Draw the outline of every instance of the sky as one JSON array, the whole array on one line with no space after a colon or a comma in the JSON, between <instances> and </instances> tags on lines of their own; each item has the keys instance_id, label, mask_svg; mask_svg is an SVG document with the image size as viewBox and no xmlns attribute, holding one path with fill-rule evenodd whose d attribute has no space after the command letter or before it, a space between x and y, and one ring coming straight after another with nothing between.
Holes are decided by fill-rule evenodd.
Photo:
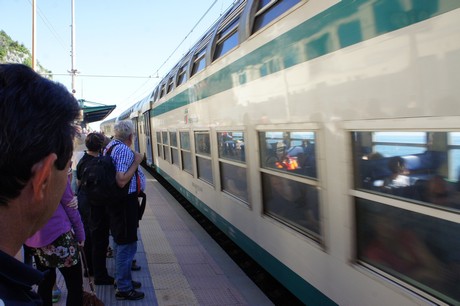
<instances>
[{"instance_id":1,"label":"sky","mask_svg":"<svg viewBox=\"0 0 460 306\"><path fill-rule=\"evenodd\" d=\"M75 80L76 98L109 105L118 106L106 119L114 118L135 103L151 93L155 86L165 75L227 9L235 0L132 0L74 0L75 26L74 56L75 66L79 73ZM36 0L36 58L41 65L54 73L53 80L61 83L71 90L73 81L69 73L72 63L71 50L72 0ZM0 0L0 30L4 30L12 39L24 45L32 52L32 0ZM91 124L91 128L98 130L100 122Z\"/></svg>"}]
</instances>

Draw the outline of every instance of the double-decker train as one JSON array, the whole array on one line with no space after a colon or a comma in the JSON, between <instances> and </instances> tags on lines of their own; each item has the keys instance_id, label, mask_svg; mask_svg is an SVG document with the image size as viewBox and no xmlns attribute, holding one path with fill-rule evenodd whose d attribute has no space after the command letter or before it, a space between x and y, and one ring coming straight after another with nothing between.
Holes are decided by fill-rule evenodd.
<instances>
[{"instance_id":1,"label":"double-decker train","mask_svg":"<svg viewBox=\"0 0 460 306\"><path fill-rule=\"evenodd\" d=\"M117 118L101 123L101 130L111 136L115 121L129 119L138 127L135 149L145 154L148 166L154 168L215 224L306 305L460 305L460 0L242 0L234 3L144 99L134 104Z\"/></svg>"}]
</instances>

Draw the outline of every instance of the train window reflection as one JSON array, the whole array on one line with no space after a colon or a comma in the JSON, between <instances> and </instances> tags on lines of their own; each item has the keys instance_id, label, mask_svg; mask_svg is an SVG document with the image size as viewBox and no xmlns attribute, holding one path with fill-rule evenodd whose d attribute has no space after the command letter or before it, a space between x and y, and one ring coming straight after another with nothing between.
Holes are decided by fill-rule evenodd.
<instances>
[{"instance_id":1,"label":"train window reflection","mask_svg":"<svg viewBox=\"0 0 460 306\"><path fill-rule=\"evenodd\" d=\"M399 197L445 209L460 209L460 193L458 179L460 160L459 150L460 146L450 145L448 144L457 141L458 134L446 132L353 132L352 139L354 144L355 180L355 187L357 188Z\"/></svg>"},{"instance_id":2,"label":"train window reflection","mask_svg":"<svg viewBox=\"0 0 460 306\"><path fill-rule=\"evenodd\" d=\"M190 139L189 132L180 132L180 143L181 149L188 150L190 150Z\"/></svg>"},{"instance_id":3,"label":"train window reflection","mask_svg":"<svg viewBox=\"0 0 460 306\"><path fill-rule=\"evenodd\" d=\"M163 153L162 146L161 132L156 132L157 146L157 150L159 157L163 158L163 154L161 153Z\"/></svg>"},{"instance_id":4,"label":"train window reflection","mask_svg":"<svg viewBox=\"0 0 460 306\"><path fill-rule=\"evenodd\" d=\"M176 132L171 132L169 133L170 137L170 142L171 146L177 147L177 136Z\"/></svg>"},{"instance_id":5,"label":"train window reflection","mask_svg":"<svg viewBox=\"0 0 460 306\"><path fill-rule=\"evenodd\" d=\"M238 161L245 162L245 154L244 133L240 132L227 131L227 132L217 132L218 141L219 157L222 158Z\"/></svg>"},{"instance_id":6,"label":"train window reflection","mask_svg":"<svg viewBox=\"0 0 460 306\"><path fill-rule=\"evenodd\" d=\"M357 249L358 259L391 275L425 291L451 304L460 304L460 252L460 224L413 212L358 198L356 202L357 222Z\"/></svg>"},{"instance_id":7,"label":"train window reflection","mask_svg":"<svg viewBox=\"0 0 460 306\"><path fill-rule=\"evenodd\" d=\"M288 172L294 174L313 178L317 178L315 144L316 140L315 133L310 131L272 131L268 132L259 132L260 152L261 167L275 169L278 171Z\"/></svg>"},{"instance_id":8,"label":"train window reflection","mask_svg":"<svg viewBox=\"0 0 460 306\"><path fill-rule=\"evenodd\" d=\"M256 14L253 27L253 33L257 31L265 26L273 20L278 17L285 12L295 5L301 1L299 0L273 0L269 1L265 0L259 2L258 8Z\"/></svg>"},{"instance_id":9,"label":"train window reflection","mask_svg":"<svg viewBox=\"0 0 460 306\"><path fill-rule=\"evenodd\" d=\"M199 53L198 51L194 58L194 63L193 63L191 75L194 75L205 68L205 56L206 48L204 48L199 51Z\"/></svg>"},{"instance_id":10,"label":"train window reflection","mask_svg":"<svg viewBox=\"0 0 460 306\"><path fill-rule=\"evenodd\" d=\"M319 194L316 187L274 175L262 173L263 198L264 212L308 234L319 241L320 233L319 202Z\"/></svg>"},{"instance_id":11,"label":"train window reflection","mask_svg":"<svg viewBox=\"0 0 460 306\"><path fill-rule=\"evenodd\" d=\"M232 195L247 203L248 201L248 185L245 167L238 166L226 163L220 162L220 171L222 186L223 191Z\"/></svg>"},{"instance_id":12,"label":"train window reflection","mask_svg":"<svg viewBox=\"0 0 460 306\"><path fill-rule=\"evenodd\" d=\"M182 84L186 81L186 65L185 65L181 67L178 72L177 82L177 86L181 85Z\"/></svg>"},{"instance_id":13,"label":"train window reflection","mask_svg":"<svg viewBox=\"0 0 460 306\"><path fill-rule=\"evenodd\" d=\"M213 60L214 60L222 56L238 44L238 35L237 28L240 17L236 18L219 33L218 34L218 39L216 45L215 54L214 52Z\"/></svg>"},{"instance_id":14,"label":"train window reflection","mask_svg":"<svg viewBox=\"0 0 460 306\"><path fill-rule=\"evenodd\" d=\"M198 178L203 180L207 182L212 185L213 184L213 180L212 167L211 160L206 158L201 157L197 157L197 162Z\"/></svg>"},{"instance_id":15,"label":"train window reflection","mask_svg":"<svg viewBox=\"0 0 460 306\"><path fill-rule=\"evenodd\" d=\"M171 148L171 162L177 166L179 166L179 152L177 146L177 133L175 132L171 132L169 133Z\"/></svg>"},{"instance_id":16,"label":"train window reflection","mask_svg":"<svg viewBox=\"0 0 460 306\"><path fill-rule=\"evenodd\" d=\"M182 151L182 169L187 172L191 174L193 174L193 170L192 159L191 153L186 151Z\"/></svg>"},{"instance_id":17,"label":"train window reflection","mask_svg":"<svg viewBox=\"0 0 460 306\"><path fill-rule=\"evenodd\" d=\"M208 156L210 156L210 137L209 132L196 132L195 135L195 149L197 154L202 154Z\"/></svg>"}]
</instances>

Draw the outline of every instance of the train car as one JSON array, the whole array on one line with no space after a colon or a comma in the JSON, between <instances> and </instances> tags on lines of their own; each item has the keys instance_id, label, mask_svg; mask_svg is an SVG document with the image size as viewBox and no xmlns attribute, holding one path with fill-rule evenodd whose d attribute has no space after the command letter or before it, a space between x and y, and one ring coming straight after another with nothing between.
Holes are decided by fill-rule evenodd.
<instances>
[{"instance_id":1,"label":"train car","mask_svg":"<svg viewBox=\"0 0 460 306\"><path fill-rule=\"evenodd\" d=\"M100 124L100 131L105 135L108 137L112 137L114 134L113 127L115 123L117 118L114 118L106 120Z\"/></svg>"},{"instance_id":2,"label":"train car","mask_svg":"<svg viewBox=\"0 0 460 306\"><path fill-rule=\"evenodd\" d=\"M151 92L149 108L142 111L150 136L153 167L181 192L194 205L296 296L307 305L460 305L460 55L460 2L455 0L249 0L236 2L158 84Z\"/></svg>"}]
</instances>

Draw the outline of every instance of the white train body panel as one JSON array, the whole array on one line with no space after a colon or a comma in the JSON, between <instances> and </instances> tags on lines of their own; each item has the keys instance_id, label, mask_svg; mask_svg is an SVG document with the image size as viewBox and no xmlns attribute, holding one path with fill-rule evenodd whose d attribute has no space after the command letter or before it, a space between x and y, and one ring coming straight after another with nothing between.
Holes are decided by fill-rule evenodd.
<instances>
[{"instance_id":1,"label":"white train body panel","mask_svg":"<svg viewBox=\"0 0 460 306\"><path fill-rule=\"evenodd\" d=\"M441 210L429 205L422 205L373 192L369 193L364 188L354 187L354 160L353 145L350 135L366 137L359 131L451 131L460 132L460 8L452 9L453 1L440 1L437 8L446 12L380 35L376 34L373 1L365 1L357 14L350 14L348 21L360 20L362 28L362 40L341 49L337 30L343 20L332 21L315 34L319 39L325 35L330 38L327 43L334 51L263 76L261 66L243 65L230 76L232 83L231 87L204 97L187 93L199 93L211 77L220 74L228 66L235 66L255 52L264 55L258 48L286 33L291 33L295 27L325 11L334 9L341 1L309 1L299 4L272 24L251 36L226 55L216 60L185 83L153 103L150 120L155 167L179 187L185 195L217 224L222 222L227 234L238 240L241 234L325 296L338 305L428 305L432 303L447 304L459 301L426 292L410 282L405 282L384 269L383 273L367 262L360 264L363 254L356 250L357 234L355 198L359 198L427 216L433 216L458 225L460 218L457 210ZM320 236L316 239L264 212L263 173L312 185L319 190ZM260 132L285 131L315 131L317 178L293 176L288 172L279 172L265 168L261 159ZM192 137L190 145L193 167L192 174L181 169L182 163L175 164L160 155L158 135L162 132L189 132L191 136L197 132L209 132L210 157L213 180L208 182L198 178L197 151ZM228 131L244 131L245 161L242 168L246 170L248 201L241 201L223 191L218 145L219 133ZM190 102L179 107L154 113L182 94L188 97ZM283 65L283 58L268 56L260 61L269 68ZM316 37L308 36L289 46L289 50L305 48ZM401 5L414 5L415 1L401 1ZM348 1L343 1L342 8L346 10ZM383 4L388 1L376 1Z\"/></svg>"}]
</instances>

